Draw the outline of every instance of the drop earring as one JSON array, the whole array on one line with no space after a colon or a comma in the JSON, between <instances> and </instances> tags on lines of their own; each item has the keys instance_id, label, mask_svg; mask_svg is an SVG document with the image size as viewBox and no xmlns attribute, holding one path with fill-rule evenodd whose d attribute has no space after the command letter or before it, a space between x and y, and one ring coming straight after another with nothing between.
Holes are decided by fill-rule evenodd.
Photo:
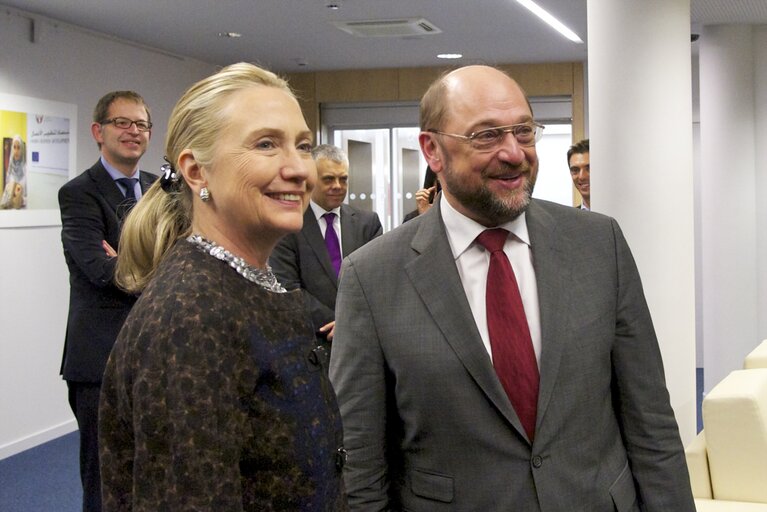
<instances>
[{"instance_id":1,"label":"drop earring","mask_svg":"<svg viewBox=\"0 0 767 512\"><path fill-rule=\"evenodd\" d=\"M210 199L210 193L207 187L202 187L199 192L199 196L202 202L208 202Z\"/></svg>"}]
</instances>

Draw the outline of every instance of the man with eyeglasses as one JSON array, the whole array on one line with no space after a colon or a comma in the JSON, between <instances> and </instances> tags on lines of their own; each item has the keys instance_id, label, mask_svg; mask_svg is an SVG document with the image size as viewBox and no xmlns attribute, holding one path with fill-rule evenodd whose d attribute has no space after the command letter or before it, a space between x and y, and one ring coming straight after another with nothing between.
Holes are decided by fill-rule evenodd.
<instances>
[{"instance_id":1,"label":"man with eyeglasses","mask_svg":"<svg viewBox=\"0 0 767 512\"><path fill-rule=\"evenodd\" d=\"M70 273L70 302L61 372L68 385L69 402L78 424L80 436L80 471L83 490L83 512L101 511L100 478L98 462L97 423L100 386L107 359L119 331L136 298L118 289L113 281L121 224L130 209L156 179L155 175L138 170L139 161L145 152L151 136L152 123L148 106L140 95L132 91L114 91L101 98L94 111L91 133L100 151L100 158L93 166L63 186L58 195L62 221L62 241L65 259Z\"/></svg>"},{"instance_id":2,"label":"man with eyeglasses","mask_svg":"<svg viewBox=\"0 0 767 512\"><path fill-rule=\"evenodd\" d=\"M330 371L343 419L346 460L344 475L351 510L584 512L695 511L683 449L665 383L661 356L635 264L616 221L600 214L582 215L573 208L531 198L539 168L535 145L542 133L521 87L503 71L487 66L467 66L443 75L428 89L421 102L421 151L443 186L440 202L427 212L356 251L344 260L337 303L336 329Z\"/></svg>"}]
</instances>

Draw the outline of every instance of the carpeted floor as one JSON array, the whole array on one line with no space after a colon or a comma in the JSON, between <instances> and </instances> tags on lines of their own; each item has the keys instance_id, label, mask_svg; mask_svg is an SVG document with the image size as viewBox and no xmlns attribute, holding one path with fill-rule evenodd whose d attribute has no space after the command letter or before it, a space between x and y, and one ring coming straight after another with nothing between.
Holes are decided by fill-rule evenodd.
<instances>
[{"instance_id":1,"label":"carpeted floor","mask_svg":"<svg viewBox=\"0 0 767 512\"><path fill-rule=\"evenodd\" d=\"M81 508L82 493L79 478L78 449L79 445L77 431L0 461L0 512L79 512ZM703 370L699 367L696 372L697 387L698 431L702 430L701 408L703 385Z\"/></svg>"},{"instance_id":2,"label":"carpeted floor","mask_svg":"<svg viewBox=\"0 0 767 512\"><path fill-rule=\"evenodd\" d=\"M78 457L79 443L77 431L0 461L0 512L79 512L82 508L82 492L79 477L79 468Z\"/></svg>"}]
</instances>

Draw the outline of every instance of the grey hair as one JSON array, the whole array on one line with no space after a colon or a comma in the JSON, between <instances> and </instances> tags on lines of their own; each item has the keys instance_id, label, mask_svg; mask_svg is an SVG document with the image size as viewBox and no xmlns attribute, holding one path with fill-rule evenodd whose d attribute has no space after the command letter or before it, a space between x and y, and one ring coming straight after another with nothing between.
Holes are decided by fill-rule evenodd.
<instances>
[{"instance_id":1,"label":"grey hair","mask_svg":"<svg viewBox=\"0 0 767 512\"><path fill-rule=\"evenodd\" d=\"M322 159L326 159L335 162L343 164L348 167L349 163L347 154L343 149L329 144L322 144L313 148L312 152L312 156L315 161Z\"/></svg>"}]
</instances>

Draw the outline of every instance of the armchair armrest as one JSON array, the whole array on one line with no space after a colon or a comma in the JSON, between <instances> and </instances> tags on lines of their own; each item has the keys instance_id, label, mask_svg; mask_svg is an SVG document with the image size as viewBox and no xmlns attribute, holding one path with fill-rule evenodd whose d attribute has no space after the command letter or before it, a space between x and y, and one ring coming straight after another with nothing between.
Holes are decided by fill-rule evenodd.
<instances>
[{"instance_id":1,"label":"armchair armrest","mask_svg":"<svg viewBox=\"0 0 767 512\"><path fill-rule=\"evenodd\" d=\"M761 342L757 347L746 356L744 363L744 369L767 368L767 339Z\"/></svg>"},{"instance_id":2,"label":"armchair armrest","mask_svg":"<svg viewBox=\"0 0 767 512\"><path fill-rule=\"evenodd\" d=\"M687 447L685 450L686 459L691 482L692 491L695 498L713 498L711 484L705 438L705 431L701 431Z\"/></svg>"}]
</instances>

